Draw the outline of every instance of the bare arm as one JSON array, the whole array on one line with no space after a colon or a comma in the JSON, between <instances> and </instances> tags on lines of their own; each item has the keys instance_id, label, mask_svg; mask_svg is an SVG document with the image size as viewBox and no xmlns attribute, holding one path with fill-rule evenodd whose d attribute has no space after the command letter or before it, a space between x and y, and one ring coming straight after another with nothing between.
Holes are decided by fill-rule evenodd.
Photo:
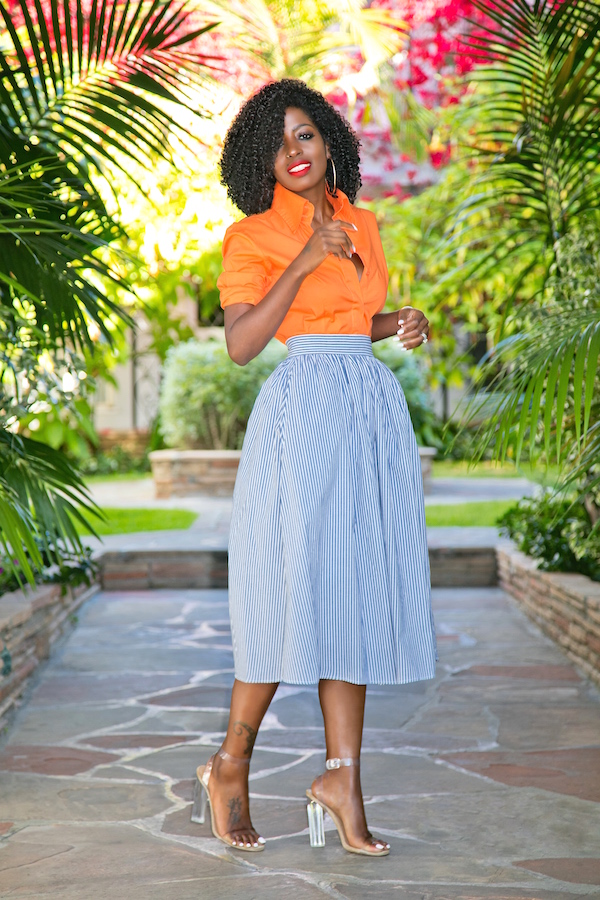
<instances>
[{"instance_id":1,"label":"bare arm","mask_svg":"<svg viewBox=\"0 0 600 900\"><path fill-rule=\"evenodd\" d=\"M224 313L225 335L229 354L232 360L240 365L245 365L260 353L279 328L308 272L304 272L298 256L283 273L275 284L256 306L248 303L237 303L225 308Z\"/></svg>"},{"instance_id":2,"label":"bare arm","mask_svg":"<svg viewBox=\"0 0 600 900\"><path fill-rule=\"evenodd\" d=\"M353 248L352 242L344 228L354 229L354 225L340 221L329 221L316 230L298 256L290 264L266 295L256 306L245 303L237 303L225 308L225 335L229 354L233 361L244 366L260 353L276 333L291 306L304 279L321 264L328 254L332 253L341 258L352 256Z\"/></svg>"}]
</instances>

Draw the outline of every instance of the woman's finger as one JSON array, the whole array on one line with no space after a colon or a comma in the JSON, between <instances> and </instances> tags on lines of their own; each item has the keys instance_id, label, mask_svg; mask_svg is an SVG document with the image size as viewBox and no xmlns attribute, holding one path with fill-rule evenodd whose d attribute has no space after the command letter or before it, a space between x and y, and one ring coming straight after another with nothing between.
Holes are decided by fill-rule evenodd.
<instances>
[{"instance_id":1,"label":"woman's finger","mask_svg":"<svg viewBox=\"0 0 600 900\"><path fill-rule=\"evenodd\" d=\"M413 338L422 333L427 333L429 329L429 322L423 313L419 310L410 307L406 307L398 311L398 325L397 334L404 340Z\"/></svg>"},{"instance_id":2,"label":"woman's finger","mask_svg":"<svg viewBox=\"0 0 600 900\"><path fill-rule=\"evenodd\" d=\"M352 229L354 232L358 230L354 224L340 220L329 222L326 227L330 235L340 242L343 251L346 256L351 257L352 253L357 252L351 238L343 228Z\"/></svg>"},{"instance_id":3,"label":"woman's finger","mask_svg":"<svg viewBox=\"0 0 600 900\"><path fill-rule=\"evenodd\" d=\"M410 324L422 321L427 321L425 314L421 310L410 307L404 307L398 311L398 316L399 320L403 320L406 324Z\"/></svg>"},{"instance_id":4,"label":"woman's finger","mask_svg":"<svg viewBox=\"0 0 600 900\"><path fill-rule=\"evenodd\" d=\"M427 320L423 318L418 321L400 324L398 325L397 334L405 339L414 337L424 332L428 334L429 328L429 324Z\"/></svg>"},{"instance_id":5,"label":"woman's finger","mask_svg":"<svg viewBox=\"0 0 600 900\"><path fill-rule=\"evenodd\" d=\"M416 334L421 330L421 323L418 321L408 321L410 322L399 323L398 329L397 333L412 337Z\"/></svg>"},{"instance_id":6,"label":"woman's finger","mask_svg":"<svg viewBox=\"0 0 600 900\"><path fill-rule=\"evenodd\" d=\"M335 233L346 234L345 228L353 232L359 231L353 223L346 222L343 220L331 220L331 221L317 228L315 232L321 232L326 235Z\"/></svg>"},{"instance_id":7,"label":"woman's finger","mask_svg":"<svg viewBox=\"0 0 600 900\"><path fill-rule=\"evenodd\" d=\"M330 251L341 258L344 257L350 257L357 251L350 237L344 232L340 232L340 236L336 235L332 243Z\"/></svg>"},{"instance_id":8,"label":"woman's finger","mask_svg":"<svg viewBox=\"0 0 600 900\"><path fill-rule=\"evenodd\" d=\"M347 222L343 220L332 220L332 224L338 225L355 231L359 231L356 225L352 223Z\"/></svg>"},{"instance_id":9,"label":"woman's finger","mask_svg":"<svg viewBox=\"0 0 600 900\"><path fill-rule=\"evenodd\" d=\"M400 350L411 350L428 342L429 338L429 322L423 317L417 329L404 330L402 325L400 326L394 340L398 342Z\"/></svg>"}]
</instances>

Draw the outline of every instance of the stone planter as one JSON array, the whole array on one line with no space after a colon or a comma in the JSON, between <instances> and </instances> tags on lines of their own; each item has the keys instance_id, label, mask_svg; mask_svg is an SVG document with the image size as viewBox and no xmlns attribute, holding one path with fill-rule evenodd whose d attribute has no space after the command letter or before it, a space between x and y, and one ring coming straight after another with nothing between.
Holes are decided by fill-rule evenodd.
<instances>
[{"instance_id":1,"label":"stone planter","mask_svg":"<svg viewBox=\"0 0 600 900\"><path fill-rule=\"evenodd\" d=\"M595 582L581 574L539 571L537 562L519 551L506 541L497 548L498 575L501 587L515 599L531 619L550 637L561 646L571 660L582 669L591 679L600 685L600 582Z\"/></svg>"},{"instance_id":2,"label":"stone planter","mask_svg":"<svg viewBox=\"0 0 600 900\"><path fill-rule=\"evenodd\" d=\"M432 466L433 460L437 454L437 449L430 447L426 447L418 446L423 481L424 493L426 494L430 493L431 488Z\"/></svg>"},{"instance_id":3,"label":"stone planter","mask_svg":"<svg viewBox=\"0 0 600 900\"><path fill-rule=\"evenodd\" d=\"M241 451L221 450L161 450L149 453L155 487L155 496L160 499L195 494L223 497L232 496ZM429 493L432 468L432 461L436 454L435 448L419 447L419 452L425 493Z\"/></svg>"},{"instance_id":4,"label":"stone planter","mask_svg":"<svg viewBox=\"0 0 600 900\"><path fill-rule=\"evenodd\" d=\"M76 610L99 589L97 585L66 588L57 584L43 584L36 587L3 594L0 598L0 650L5 649L0 670L0 730L3 726L5 718L18 701L39 664L49 657L53 647L63 634L74 625Z\"/></svg>"},{"instance_id":5,"label":"stone planter","mask_svg":"<svg viewBox=\"0 0 600 900\"><path fill-rule=\"evenodd\" d=\"M241 451L221 450L161 450L149 453L155 487L155 497L160 498L168 498L174 496L188 496L192 494L198 494L221 497L232 496Z\"/></svg>"}]
</instances>

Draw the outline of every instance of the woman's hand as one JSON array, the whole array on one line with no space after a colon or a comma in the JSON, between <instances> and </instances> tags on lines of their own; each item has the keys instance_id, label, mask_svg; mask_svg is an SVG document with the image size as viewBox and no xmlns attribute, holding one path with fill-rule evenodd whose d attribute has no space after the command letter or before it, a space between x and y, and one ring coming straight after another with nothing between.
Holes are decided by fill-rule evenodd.
<instances>
[{"instance_id":1,"label":"woman's hand","mask_svg":"<svg viewBox=\"0 0 600 900\"><path fill-rule=\"evenodd\" d=\"M428 342L429 331L429 321L420 310L410 307L403 307L396 313L398 328L394 340L398 341L401 350L410 350Z\"/></svg>"},{"instance_id":2,"label":"woman's hand","mask_svg":"<svg viewBox=\"0 0 600 900\"><path fill-rule=\"evenodd\" d=\"M372 341L376 341L393 336L394 340L398 341L401 350L411 350L428 341L429 327L429 322L421 311L411 307L405 307L394 312L377 314L373 317L372 330Z\"/></svg>"},{"instance_id":3,"label":"woman's hand","mask_svg":"<svg viewBox=\"0 0 600 900\"><path fill-rule=\"evenodd\" d=\"M350 259L355 251L351 238L345 229L352 231L357 231L356 225L340 220L332 220L316 229L294 262L301 267L304 276L313 272L325 259L330 253L341 259Z\"/></svg>"},{"instance_id":4,"label":"woman's hand","mask_svg":"<svg viewBox=\"0 0 600 900\"><path fill-rule=\"evenodd\" d=\"M288 311L304 279L321 264L330 253L342 259L351 257L354 251L353 243L345 229L357 231L352 223L332 220L316 229L300 254L293 260L258 304L238 303L225 309L225 333L229 355L238 365L245 365L259 354L275 334Z\"/></svg>"}]
</instances>

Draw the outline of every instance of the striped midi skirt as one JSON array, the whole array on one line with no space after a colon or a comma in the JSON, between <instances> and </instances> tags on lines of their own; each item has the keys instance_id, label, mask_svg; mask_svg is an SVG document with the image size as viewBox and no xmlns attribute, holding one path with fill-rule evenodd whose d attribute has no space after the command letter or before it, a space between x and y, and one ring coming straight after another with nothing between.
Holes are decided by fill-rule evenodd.
<instances>
[{"instance_id":1,"label":"striped midi skirt","mask_svg":"<svg viewBox=\"0 0 600 900\"><path fill-rule=\"evenodd\" d=\"M430 599L430 582L421 471L417 445L402 389L391 371L373 356L370 337L362 335L299 335L288 340L288 355L263 385L249 420L235 487L229 547L229 597L236 678L244 682L316 683L321 679L336 679L358 684L393 684L432 678L435 672L436 642Z\"/></svg>"}]
</instances>

